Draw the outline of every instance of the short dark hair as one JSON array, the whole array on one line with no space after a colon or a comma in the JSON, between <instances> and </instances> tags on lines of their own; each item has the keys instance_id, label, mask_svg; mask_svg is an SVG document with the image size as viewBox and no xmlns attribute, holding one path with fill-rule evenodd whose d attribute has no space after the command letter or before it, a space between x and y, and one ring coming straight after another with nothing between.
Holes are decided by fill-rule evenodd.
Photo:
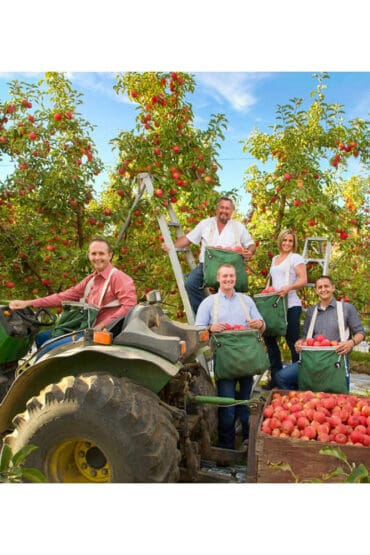
<instances>
[{"instance_id":1,"label":"short dark hair","mask_svg":"<svg viewBox=\"0 0 370 555\"><path fill-rule=\"evenodd\" d=\"M95 237L89 241L89 247L94 242L100 242L105 243L108 248L108 252L112 252L112 249L109 242L104 238L99 237Z\"/></svg>"},{"instance_id":2,"label":"short dark hair","mask_svg":"<svg viewBox=\"0 0 370 555\"><path fill-rule=\"evenodd\" d=\"M315 282L315 286L319 280L323 279L327 279L332 284L330 285L334 285L334 283L331 277L327 275L322 275L316 279Z\"/></svg>"}]
</instances>

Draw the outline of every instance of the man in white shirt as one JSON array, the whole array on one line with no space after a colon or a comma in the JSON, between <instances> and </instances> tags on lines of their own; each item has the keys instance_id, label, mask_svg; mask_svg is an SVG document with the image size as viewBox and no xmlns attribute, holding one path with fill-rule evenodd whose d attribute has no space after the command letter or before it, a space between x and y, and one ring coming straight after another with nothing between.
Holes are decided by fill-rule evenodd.
<instances>
[{"instance_id":1,"label":"man in white shirt","mask_svg":"<svg viewBox=\"0 0 370 555\"><path fill-rule=\"evenodd\" d=\"M173 245L177 248L183 248L193 244L200 244L201 248L199 258L199 265L188 274L185 283L185 285L194 314L196 314L200 303L204 298L204 285L203 268L204 256L206 247L235 247L240 244L245 250L241 253L245 260L249 260L253 255L256 249L256 245L244 225L232 219L232 215L234 208L234 204L232 200L226 197L221 197L217 204L215 216L205 219L198 223L196 227L185 236L177 238ZM168 253L168 246L164 244L162 247Z\"/></svg>"}]
</instances>

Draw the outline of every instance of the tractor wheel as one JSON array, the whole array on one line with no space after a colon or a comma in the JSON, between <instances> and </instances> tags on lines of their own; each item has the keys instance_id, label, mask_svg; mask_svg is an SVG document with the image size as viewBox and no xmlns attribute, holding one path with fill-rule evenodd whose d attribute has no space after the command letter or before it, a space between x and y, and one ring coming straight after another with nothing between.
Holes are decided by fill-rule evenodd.
<instances>
[{"instance_id":1,"label":"tractor wheel","mask_svg":"<svg viewBox=\"0 0 370 555\"><path fill-rule=\"evenodd\" d=\"M28 443L38 446L27 458L27 466L42 470L48 483L73 483L88 482L92 483L111 482L119 483L176 482L179 477L179 465L180 454L177 447L178 434L172 422L170 412L161 405L157 395L125 378L118 378L107 375L85 374L77 377L69 376L54 384L48 386L28 402L26 411L13 419L15 430L4 439L15 453Z\"/></svg>"}]
</instances>

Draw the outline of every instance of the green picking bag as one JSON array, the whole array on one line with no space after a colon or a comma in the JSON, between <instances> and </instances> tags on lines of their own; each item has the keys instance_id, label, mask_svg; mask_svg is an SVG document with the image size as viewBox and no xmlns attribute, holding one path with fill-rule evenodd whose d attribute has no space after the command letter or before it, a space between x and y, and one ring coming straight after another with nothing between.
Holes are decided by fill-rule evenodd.
<instances>
[{"instance_id":1,"label":"green picking bag","mask_svg":"<svg viewBox=\"0 0 370 555\"><path fill-rule=\"evenodd\" d=\"M94 305L81 302L66 302L62 304L63 310L58 319L51 333L51 337L55 338L74 331L80 331L94 326L100 308Z\"/></svg>"},{"instance_id":2,"label":"green picking bag","mask_svg":"<svg viewBox=\"0 0 370 555\"><path fill-rule=\"evenodd\" d=\"M270 366L268 356L261 338L260 333L256 330L243 330L239 331L227 331L211 334L211 344L213 348L214 372L216 379L230 379L261 374Z\"/></svg>"},{"instance_id":3,"label":"green picking bag","mask_svg":"<svg viewBox=\"0 0 370 555\"><path fill-rule=\"evenodd\" d=\"M336 354L335 347L302 347L302 350L298 367L298 386L299 390L310 390L315 392L342 393L348 393L346 375L345 356Z\"/></svg>"},{"instance_id":4,"label":"green picking bag","mask_svg":"<svg viewBox=\"0 0 370 555\"><path fill-rule=\"evenodd\" d=\"M287 296L281 297L275 293L257 294L252 297L257 307L265 322L266 326L264 333L265 336L285 336L287 331Z\"/></svg>"},{"instance_id":5,"label":"green picking bag","mask_svg":"<svg viewBox=\"0 0 370 555\"><path fill-rule=\"evenodd\" d=\"M239 252L223 249L207 247L205 251L204 263L203 267L204 281L205 286L217 290L219 287L219 283L216 278L218 269L223 264L230 264L234 266L236 271L236 279L235 290L241 292L246 292L248 289L248 276L246 272L245 260Z\"/></svg>"}]
</instances>

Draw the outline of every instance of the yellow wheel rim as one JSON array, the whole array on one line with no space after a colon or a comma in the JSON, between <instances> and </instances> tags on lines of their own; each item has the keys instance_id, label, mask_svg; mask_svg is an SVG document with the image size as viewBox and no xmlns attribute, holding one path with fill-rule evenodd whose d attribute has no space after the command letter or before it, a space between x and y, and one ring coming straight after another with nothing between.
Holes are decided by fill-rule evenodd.
<instances>
[{"instance_id":1,"label":"yellow wheel rim","mask_svg":"<svg viewBox=\"0 0 370 555\"><path fill-rule=\"evenodd\" d=\"M47 476L50 476L50 482L75 483L103 483L110 482L110 468L104 453L93 442L80 439L66 441L58 445L49 456L47 464Z\"/></svg>"}]
</instances>

